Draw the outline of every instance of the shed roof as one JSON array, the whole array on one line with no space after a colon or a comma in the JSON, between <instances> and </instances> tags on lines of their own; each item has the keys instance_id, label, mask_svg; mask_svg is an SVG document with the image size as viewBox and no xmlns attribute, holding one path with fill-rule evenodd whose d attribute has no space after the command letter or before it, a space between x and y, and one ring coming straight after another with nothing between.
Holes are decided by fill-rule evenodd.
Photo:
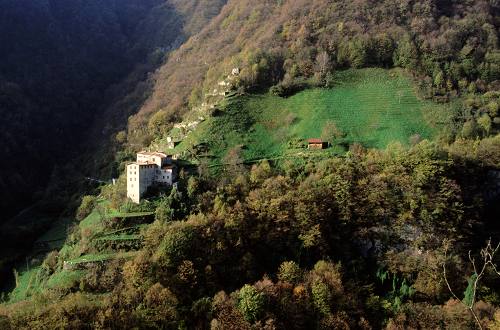
<instances>
[{"instance_id":1,"label":"shed roof","mask_svg":"<svg viewBox=\"0 0 500 330\"><path fill-rule=\"evenodd\" d=\"M321 144L324 142L320 139L316 138L310 138L312 139L308 139L308 143L311 144Z\"/></svg>"}]
</instances>

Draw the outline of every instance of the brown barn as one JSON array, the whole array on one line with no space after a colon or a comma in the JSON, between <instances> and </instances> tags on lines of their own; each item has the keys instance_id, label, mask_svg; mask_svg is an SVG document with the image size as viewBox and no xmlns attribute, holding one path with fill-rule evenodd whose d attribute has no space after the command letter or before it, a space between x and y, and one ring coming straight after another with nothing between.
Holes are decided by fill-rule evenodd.
<instances>
[{"instance_id":1,"label":"brown barn","mask_svg":"<svg viewBox=\"0 0 500 330\"><path fill-rule=\"evenodd\" d=\"M320 139L313 138L308 140L308 149L325 149L327 144L327 143L323 141Z\"/></svg>"}]
</instances>

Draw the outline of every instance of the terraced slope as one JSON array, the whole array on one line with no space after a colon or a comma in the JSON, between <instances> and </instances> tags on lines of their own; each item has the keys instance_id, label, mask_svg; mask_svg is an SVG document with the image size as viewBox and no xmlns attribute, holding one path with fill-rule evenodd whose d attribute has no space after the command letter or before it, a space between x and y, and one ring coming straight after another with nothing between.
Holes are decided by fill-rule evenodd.
<instances>
[{"instance_id":1,"label":"terraced slope","mask_svg":"<svg viewBox=\"0 0 500 330\"><path fill-rule=\"evenodd\" d=\"M142 238L140 232L152 218L154 212L122 212L111 207L108 200L100 199L96 208L84 219L78 224L86 237L86 242L81 245L68 237L69 229L74 222L68 218L62 218L36 242L35 249L38 253L43 254L49 251L58 251L59 264L50 266L38 258L27 259L16 266L15 275L15 287L8 296L8 302L12 303L27 299L37 293L41 293L48 289L70 289L78 285L78 281L87 274L86 267L95 264L101 264L111 260L132 258L141 246ZM113 220L115 229L107 228L111 223L104 222Z\"/></svg>"}]
</instances>

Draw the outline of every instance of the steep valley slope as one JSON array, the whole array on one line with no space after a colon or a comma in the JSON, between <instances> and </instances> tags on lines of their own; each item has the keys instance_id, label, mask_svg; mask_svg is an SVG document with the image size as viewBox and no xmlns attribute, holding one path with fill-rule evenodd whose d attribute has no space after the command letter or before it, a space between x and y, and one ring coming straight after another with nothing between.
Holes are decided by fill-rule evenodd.
<instances>
[{"instance_id":1,"label":"steep valley slope","mask_svg":"<svg viewBox=\"0 0 500 330\"><path fill-rule=\"evenodd\" d=\"M107 150L112 132L106 127L123 126L128 116L136 111L148 93L150 86L148 73L163 63L168 54L201 28L218 12L226 1L220 0L165 1L159 0L125 0L59 1L55 0L33 1L23 0L19 1L3 0L0 4L0 90L0 149L7 160L0 164L0 238L3 255L11 259L30 247L35 237L63 212L73 212L75 206L71 201L78 201L80 192L95 189L95 182L87 182L85 176L111 179L91 170L101 157L95 155L98 151ZM106 109L113 109L114 116L105 116ZM26 211L14 218L15 213L27 207ZM136 99L131 93L138 90Z\"/></svg>"},{"instance_id":2,"label":"steep valley slope","mask_svg":"<svg viewBox=\"0 0 500 330\"><path fill-rule=\"evenodd\" d=\"M15 264L9 287L0 298L0 328L65 328L270 329L469 329L479 327L495 329L500 323L500 285L493 266L499 262L495 249L500 233L498 222L500 189L500 54L499 45L500 5L492 0L394 0L262 0L194 1L172 0L167 2L178 16L171 17L161 6L153 6L130 34L135 46L124 53L142 59L122 72L119 79L105 86L98 111L82 132L81 174L108 181L81 187L88 195L75 193L71 200L81 202L76 212L70 207L54 226L39 237L29 258ZM138 205L127 198L127 164L143 149L175 154L180 171L175 186L152 185ZM44 193L57 198L71 191L74 181L63 178ZM477 259L491 257L487 272L479 277L470 253ZM308 138L322 138L321 149L308 149ZM8 238L17 241L27 236L20 234ZM72 174L73 165L63 169ZM479 290L472 289L480 278Z\"/></svg>"},{"instance_id":3,"label":"steep valley slope","mask_svg":"<svg viewBox=\"0 0 500 330\"><path fill-rule=\"evenodd\" d=\"M216 14L225 1L163 1L159 0L93 1L5 1L0 2L0 29L5 32L0 35L0 105L2 111L0 149L11 161L1 163L0 189L2 214L0 218L4 220L20 209L43 196L43 190L52 175L56 177L64 173L61 168L77 159L87 145L88 130L102 120L101 115L114 101L130 93L130 89L142 82L142 92L147 95L147 72L154 71L171 50L176 48L191 34L197 32L212 16ZM101 141L110 137L100 134ZM108 126L113 118L106 118ZM78 166L74 175L80 175ZM129 108L141 103L136 101Z\"/></svg>"}]
</instances>

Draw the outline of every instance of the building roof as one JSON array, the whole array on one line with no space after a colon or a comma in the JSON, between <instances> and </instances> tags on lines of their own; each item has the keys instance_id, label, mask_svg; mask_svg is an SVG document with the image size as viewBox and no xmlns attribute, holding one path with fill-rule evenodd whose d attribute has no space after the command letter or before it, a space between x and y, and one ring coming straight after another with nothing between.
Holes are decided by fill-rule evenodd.
<instances>
[{"instance_id":1,"label":"building roof","mask_svg":"<svg viewBox=\"0 0 500 330\"><path fill-rule=\"evenodd\" d=\"M164 166L160 169L165 170L170 170L174 168L174 165L167 165L165 166Z\"/></svg>"},{"instance_id":2,"label":"building roof","mask_svg":"<svg viewBox=\"0 0 500 330\"><path fill-rule=\"evenodd\" d=\"M321 144L324 142L320 139L316 138L310 138L312 139L308 139L308 143L311 144Z\"/></svg>"},{"instance_id":3,"label":"building roof","mask_svg":"<svg viewBox=\"0 0 500 330\"><path fill-rule=\"evenodd\" d=\"M132 162L127 164L127 168L129 166L135 165L140 166L157 165L156 163L152 162Z\"/></svg>"},{"instance_id":4,"label":"building roof","mask_svg":"<svg viewBox=\"0 0 500 330\"><path fill-rule=\"evenodd\" d=\"M139 165L140 166L154 165L158 166L157 165L155 162L147 161L145 162L136 162L135 164Z\"/></svg>"}]
</instances>

